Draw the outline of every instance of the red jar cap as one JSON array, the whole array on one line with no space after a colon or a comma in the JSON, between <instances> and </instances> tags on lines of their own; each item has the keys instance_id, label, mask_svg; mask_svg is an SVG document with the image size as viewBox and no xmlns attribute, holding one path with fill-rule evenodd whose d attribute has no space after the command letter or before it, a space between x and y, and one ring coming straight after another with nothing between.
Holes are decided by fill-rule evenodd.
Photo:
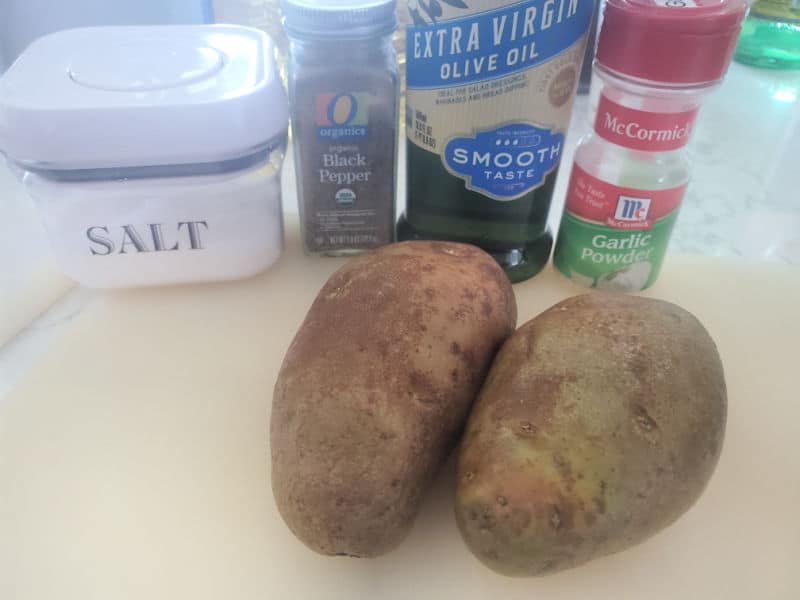
<instances>
[{"instance_id":1,"label":"red jar cap","mask_svg":"<svg viewBox=\"0 0 800 600\"><path fill-rule=\"evenodd\" d=\"M608 0L597 48L597 61L609 69L633 77L659 82L679 84L698 84L714 82L723 77L729 65L747 8L745 0Z\"/></svg>"}]
</instances>

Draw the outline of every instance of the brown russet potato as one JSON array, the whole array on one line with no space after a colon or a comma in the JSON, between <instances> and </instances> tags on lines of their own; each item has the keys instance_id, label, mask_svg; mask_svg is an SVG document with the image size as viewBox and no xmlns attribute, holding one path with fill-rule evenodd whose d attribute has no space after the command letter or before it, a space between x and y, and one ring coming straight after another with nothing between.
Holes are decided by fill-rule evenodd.
<instances>
[{"instance_id":1,"label":"brown russet potato","mask_svg":"<svg viewBox=\"0 0 800 600\"><path fill-rule=\"evenodd\" d=\"M431 480L455 444L497 349L516 327L516 305L512 287L505 274L488 254L470 245L429 241L414 241L389 245L350 260L330 278L317 296L286 355L275 386L271 418L272 487L279 511L292 532L310 548L322 554L375 557L395 548L408 533Z\"/></svg>"},{"instance_id":2,"label":"brown russet potato","mask_svg":"<svg viewBox=\"0 0 800 600\"><path fill-rule=\"evenodd\" d=\"M456 516L460 531L470 550L488 567L507 576L536 576L557 572L633 546L672 523L699 498L712 474L722 449L727 405L723 369L715 344L697 319L679 306L658 300L621 295L594 293L565 300L523 325L501 348L471 413L459 451L457 471Z\"/></svg>"}]
</instances>

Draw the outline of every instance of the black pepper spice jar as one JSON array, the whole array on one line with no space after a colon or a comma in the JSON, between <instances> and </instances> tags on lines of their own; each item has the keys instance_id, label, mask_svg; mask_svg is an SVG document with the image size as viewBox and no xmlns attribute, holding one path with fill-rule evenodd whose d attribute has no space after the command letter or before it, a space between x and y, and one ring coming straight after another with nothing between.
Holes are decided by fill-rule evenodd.
<instances>
[{"instance_id":1,"label":"black pepper spice jar","mask_svg":"<svg viewBox=\"0 0 800 600\"><path fill-rule=\"evenodd\" d=\"M307 252L332 255L350 254L394 242L399 84L399 73L392 35L396 27L395 0L283 0L284 27L290 40L288 73L298 201L304 244Z\"/></svg>"}]
</instances>

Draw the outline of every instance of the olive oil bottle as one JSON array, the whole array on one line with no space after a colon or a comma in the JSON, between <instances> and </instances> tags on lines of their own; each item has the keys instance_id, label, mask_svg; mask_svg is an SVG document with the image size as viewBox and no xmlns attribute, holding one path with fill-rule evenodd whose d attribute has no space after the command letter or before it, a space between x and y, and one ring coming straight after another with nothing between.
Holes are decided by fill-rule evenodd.
<instances>
[{"instance_id":1,"label":"olive oil bottle","mask_svg":"<svg viewBox=\"0 0 800 600\"><path fill-rule=\"evenodd\" d=\"M477 244L494 256L514 282L534 276L548 261L553 238L546 225L550 202L581 68L589 25L594 11L594 0L408 0L409 25L406 32L407 211L398 224L398 239L443 239Z\"/></svg>"}]
</instances>

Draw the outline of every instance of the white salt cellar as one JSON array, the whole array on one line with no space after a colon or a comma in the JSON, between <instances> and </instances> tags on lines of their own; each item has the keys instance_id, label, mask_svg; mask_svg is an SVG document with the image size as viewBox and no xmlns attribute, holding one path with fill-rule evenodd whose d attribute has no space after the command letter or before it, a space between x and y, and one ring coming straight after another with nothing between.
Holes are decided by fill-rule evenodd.
<instances>
[{"instance_id":1,"label":"white salt cellar","mask_svg":"<svg viewBox=\"0 0 800 600\"><path fill-rule=\"evenodd\" d=\"M285 93L274 63L272 42L265 34L252 28L214 25L85 28L54 33L33 43L0 79L0 149L23 181L39 209L54 252L64 271L85 286L104 288L236 279L258 273L277 259L283 247L280 174L286 140L288 114Z\"/></svg>"}]
</instances>

